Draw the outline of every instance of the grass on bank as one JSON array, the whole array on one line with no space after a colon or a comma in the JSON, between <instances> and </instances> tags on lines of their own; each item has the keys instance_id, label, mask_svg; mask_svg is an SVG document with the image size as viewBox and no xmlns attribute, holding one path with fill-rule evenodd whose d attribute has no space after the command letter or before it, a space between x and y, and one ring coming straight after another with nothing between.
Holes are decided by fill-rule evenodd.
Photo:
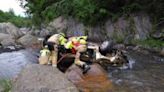
<instances>
[{"instance_id":1,"label":"grass on bank","mask_svg":"<svg viewBox=\"0 0 164 92\"><path fill-rule=\"evenodd\" d=\"M137 40L133 41L133 45L134 44L140 45L146 48L160 48L164 47L164 41L156 39L150 38L149 38L145 40Z\"/></svg>"},{"instance_id":2,"label":"grass on bank","mask_svg":"<svg viewBox=\"0 0 164 92\"><path fill-rule=\"evenodd\" d=\"M3 92L11 92L12 84L10 80L2 79L0 81L0 91Z\"/></svg>"}]
</instances>

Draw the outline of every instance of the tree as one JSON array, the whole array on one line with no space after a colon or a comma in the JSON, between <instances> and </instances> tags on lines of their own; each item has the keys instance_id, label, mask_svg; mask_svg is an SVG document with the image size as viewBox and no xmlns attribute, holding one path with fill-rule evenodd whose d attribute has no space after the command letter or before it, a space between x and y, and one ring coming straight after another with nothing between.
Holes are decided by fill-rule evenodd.
<instances>
[{"instance_id":1,"label":"tree","mask_svg":"<svg viewBox=\"0 0 164 92\"><path fill-rule=\"evenodd\" d=\"M18 0L27 3L22 3L22 6L27 9L27 13L31 15L33 21L36 26L40 26L42 23L46 24L48 23L55 18L61 15L67 17L67 16L71 16L75 18L80 21L81 21L87 25L101 23L99 22L103 22L108 18L116 19L120 16L127 16L130 14L141 11L146 13L149 14L156 23L160 22L164 15L164 10L163 6L164 6L163 0L143 0L145 1L137 0Z\"/></svg>"},{"instance_id":2,"label":"tree","mask_svg":"<svg viewBox=\"0 0 164 92\"><path fill-rule=\"evenodd\" d=\"M10 22L14 24L18 27L31 27L32 25L31 20L27 17L16 16L14 13L13 9L10 9L9 12L4 12L0 10L0 22Z\"/></svg>"}]
</instances>

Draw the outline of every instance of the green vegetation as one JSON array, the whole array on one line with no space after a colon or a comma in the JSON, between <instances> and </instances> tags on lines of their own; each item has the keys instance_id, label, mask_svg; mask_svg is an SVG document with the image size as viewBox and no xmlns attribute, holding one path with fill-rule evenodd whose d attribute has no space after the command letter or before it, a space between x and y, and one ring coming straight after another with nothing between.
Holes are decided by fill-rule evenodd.
<instances>
[{"instance_id":1,"label":"green vegetation","mask_svg":"<svg viewBox=\"0 0 164 92\"><path fill-rule=\"evenodd\" d=\"M12 85L10 80L7 80L3 79L5 80L0 80L0 90L1 88L4 89L0 91L4 92L10 92Z\"/></svg>"},{"instance_id":2,"label":"green vegetation","mask_svg":"<svg viewBox=\"0 0 164 92\"><path fill-rule=\"evenodd\" d=\"M164 42L163 41L151 38L144 40L137 40L133 41L133 44L137 44L147 48L147 47L154 48L160 48L164 47Z\"/></svg>"},{"instance_id":3,"label":"green vegetation","mask_svg":"<svg viewBox=\"0 0 164 92\"><path fill-rule=\"evenodd\" d=\"M4 12L0 10L0 22L10 22L14 24L18 27L29 27L33 24L31 24L31 20L29 18L18 16L15 15L12 9L8 12Z\"/></svg>"},{"instance_id":4,"label":"green vegetation","mask_svg":"<svg viewBox=\"0 0 164 92\"><path fill-rule=\"evenodd\" d=\"M145 12L150 15L156 24L160 23L164 18L164 10L163 6L164 6L163 0L138 0L18 0L21 1L22 6L26 8L28 14L31 14L32 18L33 21L36 26L40 26L43 22L45 24L50 22L51 21L55 18L61 15L67 17L67 16L71 16L82 22L87 25L93 25L102 22L102 23L108 18L115 20L119 17L122 16L128 16L133 13L140 12ZM26 1L27 1L27 3L23 3Z\"/></svg>"}]
</instances>

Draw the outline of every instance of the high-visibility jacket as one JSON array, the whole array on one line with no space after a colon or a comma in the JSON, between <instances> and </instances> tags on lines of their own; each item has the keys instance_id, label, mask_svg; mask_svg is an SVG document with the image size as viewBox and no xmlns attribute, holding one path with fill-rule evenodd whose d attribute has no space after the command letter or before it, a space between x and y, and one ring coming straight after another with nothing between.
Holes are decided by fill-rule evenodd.
<instances>
[{"instance_id":1,"label":"high-visibility jacket","mask_svg":"<svg viewBox=\"0 0 164 92\"><path fill-rule=\"evenodd\" d=\"M48 40L48 42L52 42L58 45L61 44L59 45L64 45L67 41L67 39L61 35L59 34L55 34L51 36Z\"/></svg>"},{"instance_id":2,"label":"high-visibility jacket","mask_svg":"<svg viewBox=\"0 0 164 92\"><path fill-rule=\"evenodd\" d=\"M49 50L45 48L44 49L40 51L40 55L43 56L49 56L50 54L50 50Z\"/></svg>"},{"instance_id":3,"label":"high-visibility jacket","mask_svg":"<svg viewBox=\"0 0 164 92\"><path fill-rule=\"evenodd\" d=\"M86 45L87 44L86 39L87 39L86 36L81 36L77 37L72 37L69 42L68 41L65 45L65 48L70 49L71 49L74 54L76 52L75 48L81 45ZM84 37L84 38L83 39L83 37Z\"/></svg>"}]
</instances>

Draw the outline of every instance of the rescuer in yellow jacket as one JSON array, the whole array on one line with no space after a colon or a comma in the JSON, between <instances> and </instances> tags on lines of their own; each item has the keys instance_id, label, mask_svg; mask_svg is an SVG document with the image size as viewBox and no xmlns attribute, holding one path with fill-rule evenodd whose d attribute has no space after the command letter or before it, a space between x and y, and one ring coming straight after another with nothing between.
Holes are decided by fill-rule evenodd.
<instances>
[{"instance_id":1,"label":"rescuer in yellow jacket","mask_svg":"<svg viewBox=\"0 0 164 92\"><path fill-rule=\"evenodd\" d=\"M87 36L80 36L78 37L74 37L70 38L68 42L67 43L66 45L65 43L65 48L67 49L71 49L73 54L76 54L75 57L74 63L77 65L82 67L83 71L83 73L86 73L90 68L91 67L84 62L80 60L80 56L82 52L86 52L87 48L87 43L86 39L87 41Z\"/></svg>"},{"instance_id":2,"label":"rescuer in yellow jacket","mask_svg":"<svg viewBox=\"0 0 164 92\"><path fill-rule=\"evenodd\" d=\"M45 64L52 63L53 68L54 67L57 67L57 63L58 57L57 59L58 55L58 46L60 45L64 45L67 41L66 37L65 39L65 34L61 33L57 34L55 34L47 38L44 44L44 48L45 49L41 50L40 54L41 53L39 60L40 65L41 64ZM44 54L48 52L49 52L51 53L49 54Z\"/></svg>"}]
</instances>

